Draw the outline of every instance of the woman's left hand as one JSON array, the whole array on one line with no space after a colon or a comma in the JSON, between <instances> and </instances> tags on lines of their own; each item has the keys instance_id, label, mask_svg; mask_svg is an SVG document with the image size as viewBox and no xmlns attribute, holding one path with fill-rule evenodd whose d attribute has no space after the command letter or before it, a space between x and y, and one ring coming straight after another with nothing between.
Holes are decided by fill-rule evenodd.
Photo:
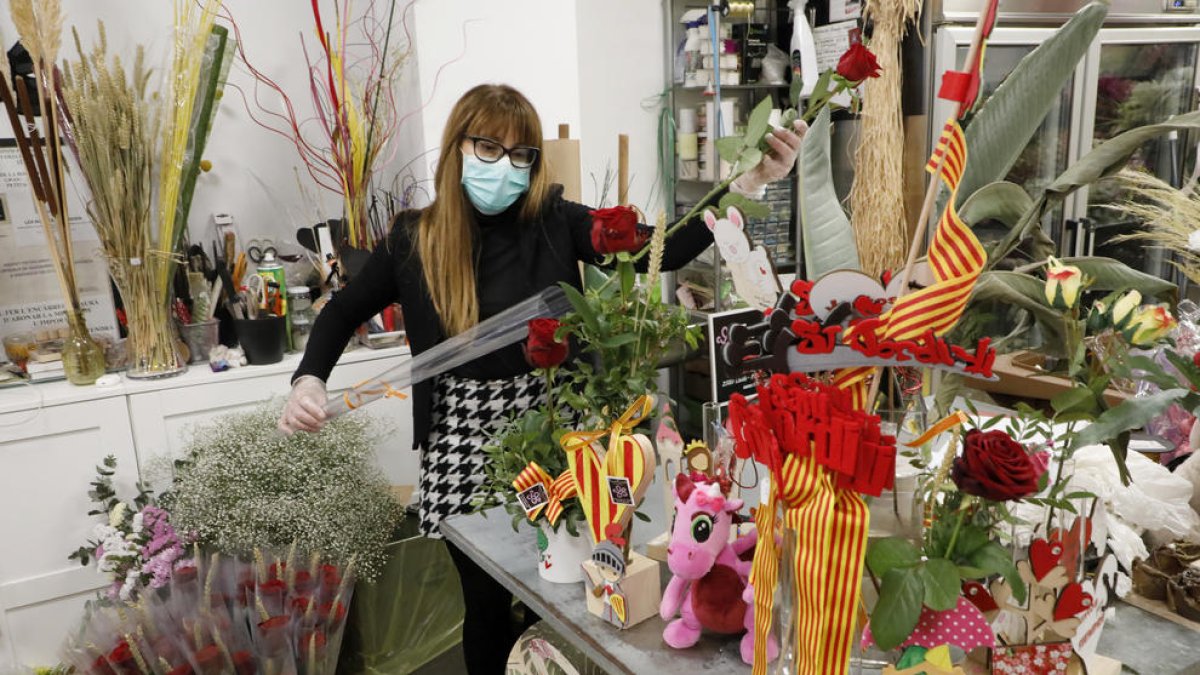
<instances>
[{"instance_id":1,"label":"woman's left hand","mask_svg":"<svg viewBox=\"0 0 1200 675\"><path fill-rule=\"evenodd\" d=\"M797 120L794 124L794 131L783 128L776 129L766 135L765 139L769 148L759 163L734 181L733 186L737 191L747 194L755 194L762 190L767 184L775 182L787 176L796 161L803 136L808 131L808 126L803 120Z\"/></svg>"}]
</instances>

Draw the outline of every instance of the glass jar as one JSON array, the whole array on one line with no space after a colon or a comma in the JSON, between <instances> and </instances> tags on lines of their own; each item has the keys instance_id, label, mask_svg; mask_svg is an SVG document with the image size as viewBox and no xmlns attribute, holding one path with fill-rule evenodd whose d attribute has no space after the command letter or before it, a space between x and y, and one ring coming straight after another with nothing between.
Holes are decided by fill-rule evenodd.
<instances>
[{"instance_id":1,"label":"glass jar","mask_svg":"<svg viewBox=\"0 0 1200 675\"><path fill-rule=\"evenodd\" d=\"M292 286L287 289L292 349L296 351L304 351L315 317L312 305L311 289L306 286Z\"/></svg>"},{"instance_id":2,"label":"glass jar","mask_svg":"<svg viewBox=\"0 0 1200 675\"><path fill-rule=\"evenodd\" d=\"M91 385L105 373L105 360L104 351L90 335L81 310L70 311L66 311L69 332L63 343L63 365L67 380L76 385Z\"/></svg>"}]
</instances>

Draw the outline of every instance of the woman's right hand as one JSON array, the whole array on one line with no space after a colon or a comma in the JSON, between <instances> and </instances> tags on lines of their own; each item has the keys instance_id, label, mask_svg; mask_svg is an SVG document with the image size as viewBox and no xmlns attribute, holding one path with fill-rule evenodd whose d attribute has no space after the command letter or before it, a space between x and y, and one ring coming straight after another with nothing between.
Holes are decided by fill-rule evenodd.
<instances>
[{"instance_id":1,"label":"woman's right hand","mask_svg":"<svg viewBox=\"0 0 1200 675\"><path fill-rule=\"evenodd\" d=\"M305 375L297 379L293 384L292 390L278 423L278 430L289 437L296 431L319 432L326 422L324 407L327 401L325 383L315 376Z\"/></svg>"}]
</instances>

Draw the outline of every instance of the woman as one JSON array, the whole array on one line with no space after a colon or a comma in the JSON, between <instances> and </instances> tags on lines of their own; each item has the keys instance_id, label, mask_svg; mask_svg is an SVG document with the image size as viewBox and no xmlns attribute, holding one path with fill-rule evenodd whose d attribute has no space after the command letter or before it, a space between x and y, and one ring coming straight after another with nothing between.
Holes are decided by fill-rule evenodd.
<instances>
[{"instance_id":1,"label":"woman","mask_svg":"<svg viewBox=\"0 0 1200 675\"><path fill-rule=\"evenodd\" d=\"M362 270L321 312L314 326L278 427L286 433L318 430L324 423L325 381L356 327L392 303L401 303L414 356L560 281L581 286L577 262L598 263L601 258L592 245L589 208L562 199L562 186L551 185L541 157L542 128L532 104L515 89L502 85L480 85L467 92L456 104L445 127L435 178L436 198L427 209L398 214L387 241L377 247ZM469 511L470 497L483 478L481 447L504 417L535 405L542 395L542 380L533 375L518 343L413 387L414 444L422 449L419 485L421 532L434 537L441 519ZM449 547L462 581L467 608L463 644L470 673L501 673L516 636L506 630L512 597L459 550ZM755 196L769 183L785 176L794 163L801 136L781 129L768 137L769 150L759 165L739 178L734 189ZM699 217L666 242L663 270L678 269L712 244L712 236Z\"/></svg>"}]
</instances>

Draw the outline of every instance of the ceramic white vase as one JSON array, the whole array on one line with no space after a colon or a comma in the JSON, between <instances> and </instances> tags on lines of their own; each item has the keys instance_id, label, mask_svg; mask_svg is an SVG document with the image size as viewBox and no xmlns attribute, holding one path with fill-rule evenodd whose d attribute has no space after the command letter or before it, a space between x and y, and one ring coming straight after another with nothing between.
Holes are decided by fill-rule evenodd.
<instances>
[{"instance_id":1,"label":"ceramic white vase","mask_svg":"<svg viewBox=\"0 0 1200 675\"><path fill-rule=\"evenodd\" d=\"M548 527L537 528L538 572L541 578L552 583L578 583L583 581L582 563L591 557L592 548L590 542L581 532L579 536L572 536L565 526L560 525L556 531Z\"/></svg>"}]
</instances>

